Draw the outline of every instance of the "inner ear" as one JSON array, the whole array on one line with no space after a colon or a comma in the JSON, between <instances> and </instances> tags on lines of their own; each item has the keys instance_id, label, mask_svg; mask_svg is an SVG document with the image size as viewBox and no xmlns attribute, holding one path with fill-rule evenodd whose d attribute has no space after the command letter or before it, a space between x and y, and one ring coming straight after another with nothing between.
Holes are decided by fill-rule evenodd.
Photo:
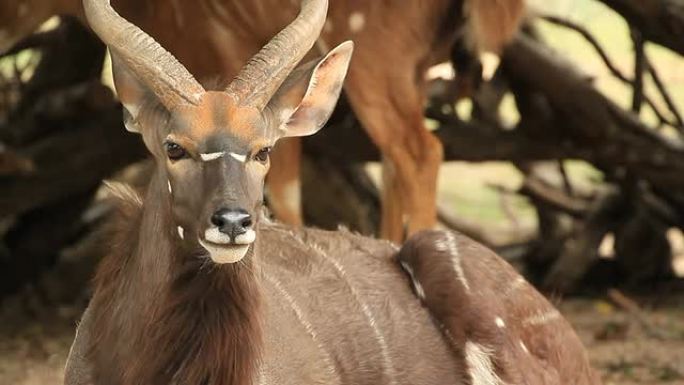
<instances>
[{"instance_id":1,"label":"inner ear","mask_svg":"<svg viewBox=\"0 0 684 385\"><path fill-rule=\"evenodd\" d=\"M113 80L118 97L124 108L124 123L127 130L131 132L142 133L141 121L141 113L143 109L156 110L165 110L158 99L147 87L144 83L140 81L121 59L113 52L111 52Z\"/></svg>"},{"instance_id":2,"label":"inner ear","mask_svg":"<svg viewBox=\"0 0 684 385\"><path fill-rule=\"evenodd\" d=\"M293 71L280 88L269 104L269 108L275 113L278 127L281 131L280 135L284 137L295 137L312 135L322 128L332 113L339 97L348 68L353 50L353 43L349 41L341 44L326 55L323 59L305 64Z\"/></svg>"}]
</instances>

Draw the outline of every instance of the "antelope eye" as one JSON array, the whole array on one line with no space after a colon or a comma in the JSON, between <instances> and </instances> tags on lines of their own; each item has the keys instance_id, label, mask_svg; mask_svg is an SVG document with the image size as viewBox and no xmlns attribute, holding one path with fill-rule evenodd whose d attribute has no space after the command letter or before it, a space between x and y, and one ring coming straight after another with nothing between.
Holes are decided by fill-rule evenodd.
<instances>
[{"instance_id":1,"label":"antelope eye","mask_svg":"<svg viewBox=\"0 0 684 385\"><path fill-rule=\"evenodd\" d=\"M168 141L164 143L167 155L170 160L178 160L186 157L187 153L185 149L176 143Z\"/></svg>"},{"instance_id":2,"label":"antelope eye","mask_svg":"<svg viewBox=\"0 0 684 385\"><path fill-rule=\"evenodd\" d=\"M271 147L265 147L260 150L255 154L254 159L262 163L266 163L268 161L270 152L271 152Z\"/></svg>"}]
</instances>

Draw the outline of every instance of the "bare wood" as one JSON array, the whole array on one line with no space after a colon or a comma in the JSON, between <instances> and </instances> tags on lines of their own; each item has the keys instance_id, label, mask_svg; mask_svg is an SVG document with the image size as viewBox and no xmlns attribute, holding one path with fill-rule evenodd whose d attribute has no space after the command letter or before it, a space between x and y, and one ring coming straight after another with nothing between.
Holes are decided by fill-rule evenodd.
<instances>
[{"instance_id":1,"label":"bare wood","mask_svg":"<svg viewBox=\"0 0 684 385\"><path fill-rule=\"evenodd\" d=\"M678 53L684 56L684 41L680 38L684 33L684 6L680 1L674 0L599 0L613 9L625 18L630 24L640 30L646 39L669 48Z\"/></svg>"},{"instance_id":2,"label":"bare wood","mask_svg":"<svg viewBox=\"0 0 684 385\"><path fill-rule=\"evenodd\" d=\"M671 113L675 116L676 122L676 127L684 131L684 120L681 113L678 108L673 101L672 97L660 77L657 70L652 63L648 57L646 57L646 65L649 72L653 80L663 99L669 108Z\"/></svg>"},{"instance_id":3,"label":"bare wood","mask_svg":"<svg viewBox=\"0 0 684 385\"><path fill-rule=\"evenodd\" d=\"M568 28L577 32L592 46L613 76L624 83L635 88L639 88L638 83L639 78L629 78L618 69L610 58L605 50L598 41L587 29L580 25L569 20L555 16L545 15L543 19L554 24ZM645 94L642 89L640 96L648 105L658 118L662 124L668 124L674 127L677 127L667 119L664 114L649 95ZM645 52L642 53L646 61Z\"/></svg>"},{"instance_id":4,"label":"bare wood","mask_svg":"<svg viewBox=\"0 0 684 385\"><path fill-rule=\"evenodd\" d=\"M553 114L552 122L547 122L563 133L562 145L574 151L590 148L598 150L586 150L586 155L581 157L601 167L612 167L617 164L644 178L664 192L678 189L679 183L673 176L684 170L684 151L676 144L645 126L632 114L625 111L601 94L579 73L568 62L561 59L550 50L527 38L520 35L504 56L504 65L509 77L518 87L540 93L548 102ZM615 156L622 158L619 162L615 162Z\"/></svg>"},{"instance_id":5,"label":"bare wood","mask_svg":"<svg viewBox=\"0 0 684 385\"><path fill-rule=\"evenodd\" d=\"M589 203L582 199L571 196L561 190L554 187L535 177L528 177L525 180L520 192L524 195L530 195L535 199L543 201L547 205L576 217L583 217L589 210Z\"/></svg>"},{"instance_id":6,"label":"bare wood","mask_svg":"<svg viewBox=\"0 0 684 385\"><path fill-rule=\"evenodd\" d=\"M103 178L130 163L143 157L144 148L137 137L122 130L120 121L122 112L117 108L107 108L103 110L95 109L79 121L71 121L68 131L56 129L50 134L22 148L22 153L34 162L34 171L28 175L8 178L3 178L0 182L0 188L3 192L3 198L0 202L0 215L18 214L90 189L98 185ZM80 95L74 101L79 102L83 100ZM54 96L64 99L63 93ZM92 86L100 89L102 85L94 84ZM56 120L54 124L67 124ZM112 107L114 102L110 99Z\"/></svg>"}]
</instances>

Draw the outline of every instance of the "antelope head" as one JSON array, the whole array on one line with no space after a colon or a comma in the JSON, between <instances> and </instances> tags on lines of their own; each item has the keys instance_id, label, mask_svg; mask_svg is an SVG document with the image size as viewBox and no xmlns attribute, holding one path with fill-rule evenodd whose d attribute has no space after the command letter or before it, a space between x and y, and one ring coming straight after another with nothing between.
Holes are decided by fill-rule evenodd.
<instances>
[{"instance_id":1,"label":"antelope head","mask_svg":"<svg viewBox=\"0 0 684 385\"><path fill-rule=\"evenodd\" d=\"M263 199L264 178L269 168L269 152L277 140L284 137L305 136L317 132L328 119L338 99L354 46L349 42L343 43L321 59L295 68L315 43L325 21L328 0L303 0L299 16L251 59L225 90L206 91L178 61L147 34L118 15L107 0L84 0L86 16L92 28L108 46L111 53L115 86L124 108L124 119L127 130L141 133L145 144L156 160L159 172L167 178L169 184L157 193L169 195L171 216L181 242L187 246L205 249L214 262L222 264L240 261L251 250L257 236L256 227Z\"/></svg>"}]
</instances>

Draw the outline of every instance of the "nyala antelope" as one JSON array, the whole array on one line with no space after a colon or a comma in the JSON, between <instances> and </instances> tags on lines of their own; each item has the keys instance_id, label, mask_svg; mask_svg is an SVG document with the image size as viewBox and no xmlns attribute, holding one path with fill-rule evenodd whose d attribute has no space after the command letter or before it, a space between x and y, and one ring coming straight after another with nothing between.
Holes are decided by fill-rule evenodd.
<instances>
[{"instance_id":1,"label":"nyala antelope","mask_svg":"<svg viewBox=\"0 0 684 385\"><path fill-rule=\"evenodd\" d=\"M356 47L345 85L346 96L367 133L380 150L383 158L383 179L381 237L399 242L406 236L434 226L436 221L436 185L438 170L443 158L441 143L425 128L423 114L426 92L425 72L432 65L448 60L452 46L458 41L475 53L484 50L496 52L513 36L524 13L524 0L450 0L390 1L334 0L315 52L322 52L351 38ZM230 80L261 47L297 13L298 3L292 0L115 0L114 4L122 15L147 31L173 54L199 79L220 77ZM274 155L275 162L267 180L271 208L277 218L291 224L302 224L299 180L300 146L298 139L282 141ZM79 0L17 0L0 3L0 51L53 14L81 14Z\"/></svg>"},{"instance_id":2,"label":"nyala antelope","mask_svg":"<svg viewBox=\"0 0 684 385\"><path fill-rule=\"evenodd\" d=\"M106 0L84 0L88 22L111 50L115 84L126 110L126 125L140 133L157 164L144 195L122 185L111 186L121 206L108 254L97 271L94 296L81 322L67 365L65 384L127 385L372 384L597 384L579 339L559 313L501 259L483 247L452 232L428 231L412 236L400 251L391 243L359 236L346 231L329 232L270 223L260 215L265 174L269 167L269 151L278 139L313 134L323 126L338 99L354 45L345 41L321 58L297 66L315 42L325 22L327 0L303 0L298 16L255 55L225 89L205 90L173 56L143 31L117 14Z\"/></svg>"}]
</instances>

